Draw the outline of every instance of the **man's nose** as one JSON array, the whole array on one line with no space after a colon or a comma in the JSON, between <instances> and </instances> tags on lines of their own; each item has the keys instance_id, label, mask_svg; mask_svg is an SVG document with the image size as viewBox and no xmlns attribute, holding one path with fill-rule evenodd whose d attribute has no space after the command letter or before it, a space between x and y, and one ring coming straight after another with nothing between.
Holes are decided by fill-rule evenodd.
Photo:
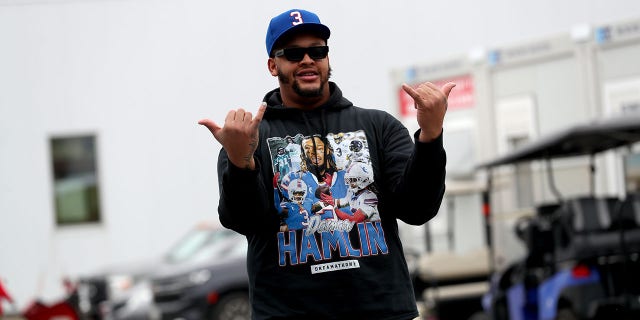
<instances>
[{"instance_id":1,"label":"man's nose","mask_svg":"<svg viewBox=\"0 0 640 320\"><path fill-rule=\"evenodd\" d=\"M302 60L301 59L301 63L312 63L316 61L312 59L306 51L305 53Z\"/></svg>"}]
</instances>

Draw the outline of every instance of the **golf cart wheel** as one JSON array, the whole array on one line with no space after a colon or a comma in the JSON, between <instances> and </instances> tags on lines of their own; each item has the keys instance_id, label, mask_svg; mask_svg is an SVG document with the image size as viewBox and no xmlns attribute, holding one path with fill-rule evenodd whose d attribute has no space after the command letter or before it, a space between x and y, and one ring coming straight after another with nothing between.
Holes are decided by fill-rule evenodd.
<instances>
[{"instance_id":1,"label":"golf cart wheel","mask_svg":"<svg viewBox=\"0 0 640 320\"><path fill-rule=\"evenodd\" d=\"M251 320L251 307L248 294L245 292L235 292L223 296L215 306L212 312L211 320Z\"/></svg>"},{"instance_id":2,"label":"golf cart wheel","mask_svg":"<svg viewBox=\"0 0 640 320\"><path fill-rule=\"evenodd\" d=\"M575 312L570 308L563 308L559 310L558 311L555 319L558 320L577 320L579 319Z\"/></svg>"},{"instance_id":3,"label":"golf cart wheel","mask_svg":"<svg viewBox=\"0 0 640 320\"><path fill-rule=\"evenodd\" d=\"M487 313L481 311L477 311L479 312L476 312L469 317L468 320L489 320L491 319Z\"/></svg>"}]
</instances>

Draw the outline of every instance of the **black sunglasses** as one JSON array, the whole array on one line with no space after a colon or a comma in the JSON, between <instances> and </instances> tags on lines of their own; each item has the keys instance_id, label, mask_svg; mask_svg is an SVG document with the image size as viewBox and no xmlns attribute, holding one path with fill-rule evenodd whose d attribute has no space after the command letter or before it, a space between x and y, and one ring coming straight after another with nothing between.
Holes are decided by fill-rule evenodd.
<instances>
[{"instance_id":1,"label":"black sunglasses","mask_svg":"<svg viewBox=\"0 0 640 320\"><path fill-rule=\"evenodd\" d=\"M298 62L304 59L305 54L308 54L310 58L314 60L318 60L326 58L328 54L329 50L329 46L315 46L311 47L297 47L281 49L275 51L274 56L277 57L283 56L289 61L294 62Z\"/></svg>"}]
</instances>

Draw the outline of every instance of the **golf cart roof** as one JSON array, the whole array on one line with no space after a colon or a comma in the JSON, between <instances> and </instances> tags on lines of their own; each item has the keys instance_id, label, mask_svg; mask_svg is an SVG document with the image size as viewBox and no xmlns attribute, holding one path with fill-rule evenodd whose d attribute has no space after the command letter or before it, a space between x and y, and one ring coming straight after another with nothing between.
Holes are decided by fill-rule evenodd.
<instances>
[{"instance_id":1,"label":"golf cart roof","mask_svg":"<svg viewBox=\"0 0 640 320\"><path fill-rule=\"evenodd\" d=\"M601 118L587 123L576 125L543 137L521 147L508 154L478 165L477 168L486 169L498 166L527 161L595 154L610 149L634 143L640 140L640 113L635 113L613 118Z\"/></svg>"}]
</instances>

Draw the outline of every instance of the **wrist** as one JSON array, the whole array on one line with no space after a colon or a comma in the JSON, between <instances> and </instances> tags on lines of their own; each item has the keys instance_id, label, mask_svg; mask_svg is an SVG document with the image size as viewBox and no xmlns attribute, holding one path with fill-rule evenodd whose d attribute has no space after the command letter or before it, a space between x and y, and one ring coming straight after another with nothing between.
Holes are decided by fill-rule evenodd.
<instances>
[{"instance_id":1,"label":"wrist","mask_svg":"<svg viewBox=\"0 0 640 320\"><path fill-rule=\"evenodd\" d=\"M421 129L419 134L418 137L418 141L424 143L432 142L438 138L442 132L442 129L441 129L437 131L430 132Z\"/></svg>"},{"instance_id":2,"label":"wrist","mask_svg":"<svg viewBox=\"0 0 640 320\"><path fill-rule=\"evenodd\" d=\"M229 161L235 166L241 169L250 170L255 170L256 167L254 158L252 156L248 158L234 159L229 158Z\"/></svg>"}]
</instances>

